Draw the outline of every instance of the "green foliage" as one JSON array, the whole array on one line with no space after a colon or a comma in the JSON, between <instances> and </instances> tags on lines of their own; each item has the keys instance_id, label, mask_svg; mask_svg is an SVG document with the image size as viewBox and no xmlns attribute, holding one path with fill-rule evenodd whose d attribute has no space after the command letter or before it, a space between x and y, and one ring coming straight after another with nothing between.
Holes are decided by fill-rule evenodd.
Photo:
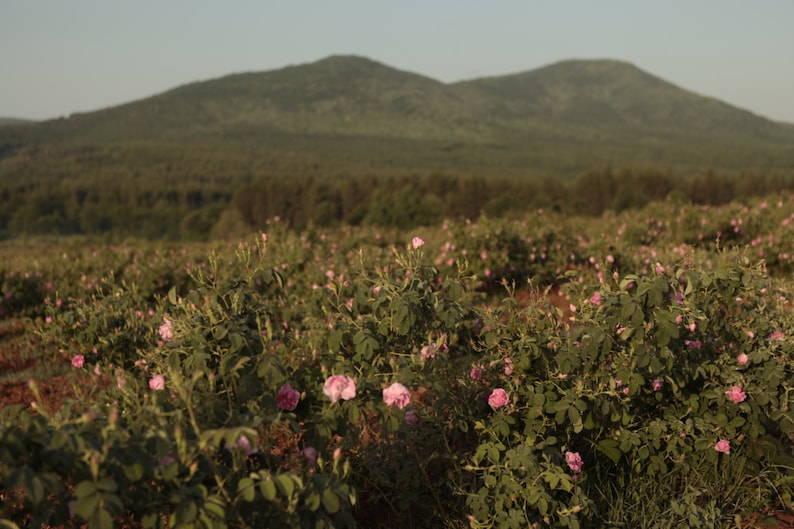
<instances>
[{"instance_id":1,"label":"green foliage","mask_svg":"<svg viewBox=\"0 0 794 529\"><path fill-rule=\"evenodd\" d=\"M781 196L748 206L732 204L704 209L667 202L595 220L539 211L522 219L451 223L409 234L365 227L295 232L275 220L252 242L174 247L141 244L56 246L43 261L39 246L10 248L2 264L20 303L7 309L32 316L41 337L60 346L58 363L70 360L96 388L90 399L76 399L51 413L43 406L10 406L0 414L0 522L10 525L82 522L101 528L122 521L148 527L710 527L736 523L737 517L792 502L792 332L788 225L792 215L791 199ZM355 384L355 392L333 393L333 375ZM768 269L760 259L759 249L777 260ZM387 389L406 398L392 401Z\"/></svg>"}]
</instances>

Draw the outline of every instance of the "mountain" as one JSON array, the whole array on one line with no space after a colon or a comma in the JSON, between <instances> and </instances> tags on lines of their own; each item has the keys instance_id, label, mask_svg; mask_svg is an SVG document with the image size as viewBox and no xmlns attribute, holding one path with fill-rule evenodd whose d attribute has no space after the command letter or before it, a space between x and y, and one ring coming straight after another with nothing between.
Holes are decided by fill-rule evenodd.
<instances>
[{"instance_id":1,"label":"mountain","mask_svg":"<svg viewBox=\"0 0 794 529\"><path fill-rule=\"evenodd\" d=\"M191 83L151 97L115 107L21 127L3 127L0 132L0 156L30 145L75 144L186 143L212 149L265 148L339 158L375 166L517 172L535 171L572 173L598 164L655 164L736 169L754 167L762 169L794 167L794 125L777 123L713 99L688 92L625 62L610 60L570 60L522 73L447 84L358 56L332 56L319 61L264 72L235 74L212 80Z\"/></svg>"},{"instance_id":2,"label":"mountain","mask_svg":"<svg viewBox=\"0 0 794 529\"><path fill-rule=\"evenodd\" d=\"M779 124L714 99L694 94L643 71L629 63L613 60L571 60L554 64L529 72L457 83L454 87L469 88L491 97L493 102L489 112L515 127L534 122L552 123L562 126L598 129L623 129L650 133L691 134L740 137L791 142L793 127Z\"/></svg>"},{"instance_id":3,"label":"mountain","mask_svg":"<svg viewBox=\"0 0 794 529\"><path fill-rule=\"evenodd\" d=\"M35 122L31 120L29 120L16 118L0 117L0 126L13 125L17 125L30 124Z\"/></svg>"}]
</instances>

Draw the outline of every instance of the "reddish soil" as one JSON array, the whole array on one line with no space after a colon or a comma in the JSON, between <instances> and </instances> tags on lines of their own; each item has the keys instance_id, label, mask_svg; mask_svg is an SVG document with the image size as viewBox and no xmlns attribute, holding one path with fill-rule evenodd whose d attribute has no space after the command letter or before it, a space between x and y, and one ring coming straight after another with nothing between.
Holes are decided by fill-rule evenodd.
<instances>
[{"instance_id":1,"label":"reddish soil","mask_svg":"<svg viewBox=\"0 0 794 529\"><path fill-rule=\"evenodd\" d=\"M73 387L79 373L36 375L38 364L43 360L32 352L46 350L30 333L29 327L24 322L16 321L11 323L0 324L0 377L0 407L18 404L31 405L37 400L30 386L31 380L38 387L41 405L45 406L48 412L53 412L60 408L65 399L75 397ZM68 358L50 358L46 361L62 361L68 366ZM52 352L58 357L57 351Z\"/></svg>"}]
</instances>

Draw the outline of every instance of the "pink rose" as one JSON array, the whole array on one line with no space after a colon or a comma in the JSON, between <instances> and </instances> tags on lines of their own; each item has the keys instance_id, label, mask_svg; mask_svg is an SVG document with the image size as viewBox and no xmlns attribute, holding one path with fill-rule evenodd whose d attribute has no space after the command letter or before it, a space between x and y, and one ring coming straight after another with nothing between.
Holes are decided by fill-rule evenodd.
<instances>
[{"instance_id":1,"label":"pink rose","mask_svg":"<svg viewBox=\"0 0 794 529\"><path fill-rule=\"evenodd\" d=\"M416 235L412 240L411 243L411 248L413 249L417 249L424 245L425 241Z\"/></svg>"},{"instance_id":2,"label":"pink rose","mask_svg":"<svg viewBox=\"0 0 794 529\"><path fill-rule=\"evenodd\" d=\"M156 391L163 390L165 387L165 377L160 374L155 374L149 381L149 386L151 390Z\"/></svg>"},{"instance_id":3,"label":"pink rose","mask_svg":"<svg viewBox=\"0 0 794 529\"><path fill-rule=\"evenodd\" d=\"M566 451L565 456L566 462L572 472L577 473L581 472L583 466L583 462L581 457L578 452L574 452Z\"/></svg>"},{"instance_id":4,"label":"pink rose","mask_svg":"<svg viewBox=\"0 0 794 529\"><path fill-rule=\"evenodd\" d=\"M397 382L396 382L383 390L383 401L389 406L396 406L400 409L404 409L410 402L411 395L409 390L403 385Z\"/></svg>"},{"instance_id":5,"label":"pink rose","mask_svg":"<svg viewBox=\"0 0 794 529\"><path fill-rule=\"evenodd\" d=\"M418 421L418 417L415 411L414 410L410 410L405 413L404 420L404 422L409 425L413 425L417 423Z\"/></svg>"},{"instance_id":6,"label":"pink rose","mask_svg":"<svg viewBox=\"0 0 794 529\"><path fill-rule=\"evenodd\" d=\"M496 409L505 406L509 402L509 398L507 393L504 389L500 388L495 388L491 393L488 398L488 402L490 406Z\"/></svg>"},{"instance_id":7,"label":"pink rose","mask_svg":"<svg viewBox=\"0 0 794 529\"><path fill-rule=\"evenodd\" d=\"M513 373L512 360L511 358L507 357L504 360L504 374L508 376L512 374Z\"/></svg>"},{"instance_id":8,"label":"pink rose","mask_svg":"<svg viewBox=\"0 0 794 529\"><path fill-rule=\"evenodd\" d=\"M164 342L168 342L173 340L174 336L173 332L172 323L168 318L164 316L163 319L164 323L159 327L159 332L160 336Z\"/></svg>"},{"instance_id":9,"label":"pink rose","mask_svg":"<svg viewBox=\"0 0 794 529\"><path fill-rule=\"evenodd\" d=\"M233 448L239 449L247 455L258 452L255 448L253 448L249 439L245 436L242 436L234 443Z\"/></svg>"},{"instance_id":10,"label":"pink rose","mask_svg":"<svg viewBox=\"0 0 794 529\"><path fill-rule=\"evenodd\" d=\"M310 446L303 449L302 453L308 460L310 465L314 465L317 459L318 455L317 450L313 447Z\"/></svg>"},{"instance_id":11,"label":"pink rose","mask_svg":"<svg viewBox=\"0 0 794 529\"><path fill-rule=\"evenodd\" d=\"M356 386L354 380L344 375L333 375L325 383L323 387L324 394L334 403L338 401L340 397L344 400L350 400L356 396Z\"/></svg>"},{"instance_id":12,"label":"pink rose","mask_svg":"<svg viewBox=\"0 0 794 529\"><path fill-rule=\"evenodd\" d=\"M77 354L72 358L71 363L73 367L78 368L82 368L84 365L84 355L80 354Z\"/></svg>"},{"instance_id":13,"label":"pink rose","mask_svg":"<svg viewBox=\"0 0 794 529\"><path fill-rule=\"evenodd\" d=\"M724 392L734 403L739 403L743 402L746 398L746 393L742 390L740 386L734 385L730 390Z\"/></svg>"},{"instance_id":14,"label":"pink rose","mask_svg":"<svg viewBox=\"0 0 794 529\"><path fill-rule=\"evenodd\" d=\"M744 366L748 363L749 359L748 355L746 353L742 353L738 355L736 359L738 364L742 366Z\"/></svg>"},{"instance_id":15,"label":"pink rose","mask_svg":"<svg viewBox=\"0 0 794 529\"><path fill-rule=\"evenodd\" d=\"M483 372L483 366L478 365L473 367L472 368L470 372L470 377L474 380L479 380L482 378Z\"/></svg>"},{"instance_id":16,"label":"pink rose","mask_svg":"<svg viewBox=\"0 0 794 529\"><path fill-rule=\"evenodd\" d=\"M431 359L435 358L435 356L438 350L438 346L434 343L430 343L422 347L420 353L423 359L428 360L426 359Z\"/></svg>"},{"instance_id":17,"label":"pink rose","mask_svg":"<svg viewBox=\"0 0 794 529\"><path fill-rule=\"evenodd\" d=\"M600 306L601 304L601 300L602 298L600 292L595 292L591 298L589 300L590 303L594 305Z\"/></svg>"},{"instance_id":18,"label":"pink rose","mask_svg":"<svg viewBox=\"0 0 794 529\"><path fill-rule=\"evenodd\" d=\"M719 452L726 454L730 454L730 442L727 440L723 440L721 439L715 444L714 449Z\"/></svg>"},{"instance_id":19,"label":"pink rose","mask_svg":"<svg viewBox=\"0 0 794 529\"><path fill-rule=\"evenodd\" d=\"M158 466L163 467L167 466L173 463L177 462L177 459L173 452L169 452L169 453L165 455L165 456L158 460Z\"/></svg>"},{"instance_id":20,"label":"pink rose","mask_svg":"<svg viewBox=\"0 0 794 529\"><path fill-rule=\"evenodd\" d=\"M655 379L652 383L652 390L656 392L661 390L663 386L663 381L658 379Z\"/></svg>"},{"instance_id":21,"label":"pink rose","mask_svg":"<svg viewBox=\"0 0 794 529\"><path fill-rule=\"evenodd\" d=\"M281 409L291 411L295 409L300 399L300 393L294 389L288 384L281 385L281 387L277 395L276 400L277 406Z\"/></svg>"}]
</instances>

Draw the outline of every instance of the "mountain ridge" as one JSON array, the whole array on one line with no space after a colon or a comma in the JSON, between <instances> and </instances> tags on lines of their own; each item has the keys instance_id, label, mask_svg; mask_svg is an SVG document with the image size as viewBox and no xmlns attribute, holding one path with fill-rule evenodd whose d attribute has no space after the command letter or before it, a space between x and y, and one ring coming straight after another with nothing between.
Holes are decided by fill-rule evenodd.
<instances>
[{"instance_id":1,"label":"mountain ridge","mask_svg":"<svg viewBox=\"0 0 794 529\"><path fill-rule=\"evenodd\" d=\"M226 145L277 145L288 149L300 143L310 150L333 150L342 141L354 156L366 160L371 142L385 142L383 156L388 159L389 142L428 142L428 157L448 155L448 145L467 145L491 151L502 150L514 158L514 165L533 164L526 147L567 146L579 169L595 160L620 162L643 156L655 164L689 155L701 148L710 153L704 159L720 160L720 152L740 150L749 158L756 151L783 168L793 161L794 125L773 121L715 99L690 92L624 61L612 59L569 59L524 72L446 83L356 55L332 55L314 62L290 65L275 70L235 73L208 80L191 82L154 95L116 106L53 120L3 128L0 137L0 152L10 152L23 145L56 142L95 144L162 141Z\"/></svg>"}]
</instances>

